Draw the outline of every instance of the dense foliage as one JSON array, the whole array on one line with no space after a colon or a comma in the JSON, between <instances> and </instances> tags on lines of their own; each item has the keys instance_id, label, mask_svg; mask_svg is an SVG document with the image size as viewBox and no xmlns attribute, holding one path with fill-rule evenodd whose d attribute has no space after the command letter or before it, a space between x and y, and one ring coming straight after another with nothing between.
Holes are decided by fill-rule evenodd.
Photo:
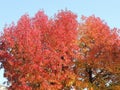
<instances>
[{"instance_id":1,"label":"dense foliage","mask_svg":"<svg viewBox=\"0 0 120 90\"><path fill-rule=\"evenodd\" d=\"M80 77L83 78L83 81L90 84L91 85L95 88L95 90L99 89L102 90L108 88L115 88L116 86L120 88L120 41L119 30L115 28L114 29L110 29L103 21L98 18L94 16L86 17L83 16L82 18L83 22L79 24L79 38L78 42L79 48L80 56L76 63L76 73L80 74ZM118 90L117 88L116 90Z\"/></svg>"},{"instance_id":2,"label":"dense foliage","mask_svg":"<svg viewBox=\"0 0 120 90\"><path fill-rule=\"evenodd\" d=\"M43 11L39 11L32 19L27 15L22 16L15 26L15 24L5 27L3 33L0 38L0 61L5 70L4 76L8 79L8 81L11 85L8 90L66 90L70 90L71 87L77 90L81 90L85 88L89 88L91 90L112 89L119 90L116 88L120 88L120 41L119 30L116 28L112 29L99 18L94 16L86 17L82 15L81 22L77 22L77 16L70 11L61 11L52 18L48 18Z\"/></svg>"}]
</instances>

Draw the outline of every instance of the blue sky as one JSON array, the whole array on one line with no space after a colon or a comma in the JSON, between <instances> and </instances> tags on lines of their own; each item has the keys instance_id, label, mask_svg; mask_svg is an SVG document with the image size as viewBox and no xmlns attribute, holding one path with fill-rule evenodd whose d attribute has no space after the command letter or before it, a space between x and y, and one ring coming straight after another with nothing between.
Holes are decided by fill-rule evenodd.
<instances>
[{"instance_id":1,"label":"blue sky","mask_svg":"<svg viewBox=\"0 0 120 90\"><path fill-rule=\"evenodd\" d=\"M67 8L67 9L72 11L73 12L78 15L78 19L79 19L81 15L89 16L94 14L95 16L99 17L105 21L111 28L115 27L120 28L120 0L0 0L0 31L3 31L3 26L4 28L5 24L9 24L14 21L15 22L17 22L21 16L27 13L32 17L37 11L41 10L41 9L45 11L46 14L50 17L52 16L60 10L63 9L63 10ZM5 79L3 77L3 70L0 70L0 85Z\"/></svg>"}]
</instances>

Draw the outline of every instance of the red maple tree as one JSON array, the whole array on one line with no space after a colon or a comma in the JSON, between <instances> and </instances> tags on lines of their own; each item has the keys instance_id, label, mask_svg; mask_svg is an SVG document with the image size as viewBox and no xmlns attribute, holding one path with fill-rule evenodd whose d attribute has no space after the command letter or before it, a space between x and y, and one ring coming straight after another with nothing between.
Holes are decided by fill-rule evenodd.
<instances>
[{"instance_id":1,"label":"red maple tree","mask_svg":"<svg viewBox=\"0 0 120 90\"><path fill-rule=\"evenodd\" d=\"M28 90L54 90L61 89L67 87L67 83L69 83L71 79L75 77L75 76L71 68L73 64L72 60L75 56L74 50L76 49L75 41L77 37L77 29L76 31L78 24L76 18L77 16L72 13L73 12L67 11L62 11L57 14L53 19L51 17L50 19L45 15L43 11L39 11L35 16L35 17L31 18L27 15L22 16L18 22L17 21L17 25L12 25L4 29L4 33L1 37L1 43L0 60L2 63L5 69L5 75L4 75L12 85L11 84L10 90L23 90L21 89Z\"/></svg>"},{"instance_id":2,"label":"red maple tree","mask_svg":"<svg viewBox=\"0 0 120 90\"><path fill-rule=\"evenodd\" d=\"M4 75L8 80L11 85L8 90L64 90L68 90L72 87L77 90L81 90L85 88L92 90L114 89L117 90L120 88L120 42L119 29L116 28L112 29L99 18L94 16L86 17L82 15L82 22L77 22L77 16L70 11L61 11L52 18L48 18L43 11L39 11L33 18L30 18L29 15L23 15L17 23L17 25L13 24L4 28L4 31L0 38L0 61L5 70Z\"/></svg>"}]
</instances>

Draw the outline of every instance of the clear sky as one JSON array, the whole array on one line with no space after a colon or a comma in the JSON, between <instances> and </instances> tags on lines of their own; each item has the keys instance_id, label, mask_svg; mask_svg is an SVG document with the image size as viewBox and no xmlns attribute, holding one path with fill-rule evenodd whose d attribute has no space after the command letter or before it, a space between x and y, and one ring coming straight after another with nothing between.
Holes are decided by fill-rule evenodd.
<instances>
[{"instance_id":1,"label":"clear sky","mask_svg":"<svg viewBox=\"0 0 120 90\"><path fill-rule=\"evenodd\" d=\"M9 24L14 21L15 22L17 22L21 16L27 13L32 17L38 10L44 10L47 15L51 17L52 16L60 10L63 9L63 10L66 9L70 10L79 16L78 17L79 19L81 15L89 16L94 14L95 16L99 17L105 21L111 28L115 27L120 28L120 0L0 0L0 31L2 31L5 24ZM3 77L3 70L0 70L0 85L5 79Z\"/></svg>"}]
</instances>

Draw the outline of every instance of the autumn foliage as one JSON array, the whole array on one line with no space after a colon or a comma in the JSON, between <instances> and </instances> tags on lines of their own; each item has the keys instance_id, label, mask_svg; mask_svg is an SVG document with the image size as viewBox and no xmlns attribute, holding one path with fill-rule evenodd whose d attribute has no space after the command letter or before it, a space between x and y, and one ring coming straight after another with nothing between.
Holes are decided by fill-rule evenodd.
<instances>
[{"instance_id":1,"label":"autumn foliage","mask_svg":"<svg viewBox=\"0 0 120 90\"><path fill-rule=\"evenodd\" d=\"M76 63L77 63L76 69L78 74L81 74L80 77L83 78L84 82L88 83L89 82L91 87L91 85L94 86L95 90L99 89L100 90L108 89L112 88L117 85L119 86L120 84L120 47L120 36L119 31L117 28L111 29L109 28L107 24L106 24L99 18L94 16L86 17L83 16L82 19L83 20L79 25L79 31L78 29L79 34L79 38L78 42L80 55L79 58ZM114 89L117 90L119 89Z\"/></svg>"},{"instance_id":2,"label":"autumn foliage","mask_svg":"<svg viewBox=\"0 0 120 90\"><path fill-rule=\"evenodd\" d=\"M112 29L99 18L94 16L86 17L82 15L81 22L77 22L77 16L70 11L61 11L52 18L48 18L43 11L39 11L32 19L29 15L23 15L17 23L18 24L13 24L4 28L4 31L0 38L0 61L5 70L4 75L8 80L11 85L8 90L66 90L70 90L71 87L77 90L81 90L85 88L89 88L89 90L116 89L120 87L120 38L119 29L116 28Z\"/></svg>"}]
</instances>

